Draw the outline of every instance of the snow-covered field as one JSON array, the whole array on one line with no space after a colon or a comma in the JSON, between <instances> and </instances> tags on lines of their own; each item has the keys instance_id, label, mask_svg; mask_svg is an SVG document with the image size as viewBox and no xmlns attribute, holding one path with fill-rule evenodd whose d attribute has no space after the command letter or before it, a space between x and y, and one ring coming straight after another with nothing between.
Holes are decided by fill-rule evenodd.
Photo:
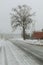
<instances>
[{"instance_id":1,"label":"snow-covered field","mask_svg":"<svg viewBox=\"0 0 43 65\"><path fill-rule=\"evenodd\" d=\"M0 40L0 65L40 65L40 62L39 64L38 59L36 63L36 59L32 56L26 53L24 53L26 52L22 50L18 47L12 44L10 41L6 40L2 39L4 40Z\"/></svg>"},{"instance_id":2,"label":"snow-covered field","mask_svg":"<svg viewBox=\"0 0 43 65\"><path fill-rule=\"evenodd\" d=\"M42 61L43 59L43 40L24 40L26 41L22 40L16 40L12 39L14 40L9 40L14 44L15 44L21 48L22 48L28 51L29 52L30 52L34 55L41 59Z\"/></svg>"},{"instance_id":3,"label":"snow-covered field","mask_svg":"<svg viewBox=\"0 0 43 65\"><path fill-rule=\"evenodd\" d=\"M23 38L15 38L17 39L13 38L15 39L11 39L9 40L16 41L17 41L21 43L22 42L23 43L34 44L43 45L43 40L33 39L34 40L29 39L23 40Z\"/></svg>"}]
</instances>

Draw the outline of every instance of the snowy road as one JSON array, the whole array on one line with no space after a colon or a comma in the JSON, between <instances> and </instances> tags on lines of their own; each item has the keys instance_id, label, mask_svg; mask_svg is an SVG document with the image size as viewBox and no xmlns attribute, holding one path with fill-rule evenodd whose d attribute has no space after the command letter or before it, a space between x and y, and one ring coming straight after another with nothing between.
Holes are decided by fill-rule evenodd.
<instances>
[{"instance_id":1,"label":"snowy road","mask_svg":"<svg viewBox=\"0 0 43 65\"><path fill-rule=\"evenodd\" d=\"M15 44L12 43L12 42L9 41L6 41L4 40L0 42L0 65L43 65L43 61L40 60L40 59L36 58L34 55L29 52L26 51L26 48L23 49L23 47L21 46L21 44L15 42ZM22 45L23 45L23 44Z\"/></svg>"}]
</instances>

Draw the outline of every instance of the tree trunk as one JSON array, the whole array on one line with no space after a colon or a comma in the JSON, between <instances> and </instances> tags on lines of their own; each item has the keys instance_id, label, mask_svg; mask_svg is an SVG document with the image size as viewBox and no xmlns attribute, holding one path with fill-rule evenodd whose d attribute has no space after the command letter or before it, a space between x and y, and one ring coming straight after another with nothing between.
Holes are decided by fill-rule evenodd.
<instances>
[{"instance_id":1,"label":"tree trunk","mask_svg":"<svg viewBox=\"0 0 43 65\"><path fill-rule=\"evenodd\" d=\"M23 38L25 41L25 29L23 25Z\"/></svg>"}]
</instances>

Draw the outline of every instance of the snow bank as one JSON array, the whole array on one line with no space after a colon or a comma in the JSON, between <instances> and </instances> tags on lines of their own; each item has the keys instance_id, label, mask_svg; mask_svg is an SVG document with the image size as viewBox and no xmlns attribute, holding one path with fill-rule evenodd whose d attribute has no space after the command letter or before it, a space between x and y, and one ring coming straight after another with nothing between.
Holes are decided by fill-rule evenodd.
<instances>
[{"instance_id":1,"label":"snow bank","mask_svg":"<svg viewBox=\"0 0 43 65\"><path fill-rule=\"evenodd\" d=\"M6 42L6 40L2 39L0 39L0 47L5 46Z\"/></svg>"},{"instance_id":2,"label":"snow bank","mask_svg":"<svg viewBox=\"0 0 43 65\"><path fill-rule=\"evenodd\" d=\"M28 39L24 40L21 38L19 39L11 39L13 42L16 41L20 43L24 43L31 44L36 44L43 45L43 40L38 40L36 39L32 40L30 39L26 40Z\"/></svg>"}]
</instances>

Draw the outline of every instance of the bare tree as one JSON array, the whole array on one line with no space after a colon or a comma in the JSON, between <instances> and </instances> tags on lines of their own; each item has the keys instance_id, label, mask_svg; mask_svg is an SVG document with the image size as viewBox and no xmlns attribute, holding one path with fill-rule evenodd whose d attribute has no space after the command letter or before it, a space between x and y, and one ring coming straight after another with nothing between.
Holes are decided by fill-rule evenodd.
<instances>
[{"instance_id":1,"label":"bare tree","mask_svg":"<svg viewBox=\"0 0 43 65\"><path fill-rule=\"evenodd\" d=\"M31 8L29 6L25 5L20 6L20 5L16 8L12 8L11 19L11 25L13 29L13 30L19 26L22 27L23 33L23 38L25 41L25 31L28 26L28 24L32 23L32 19L31 16L35 13L31 14Z\"/></svg>"}]
</instances>

